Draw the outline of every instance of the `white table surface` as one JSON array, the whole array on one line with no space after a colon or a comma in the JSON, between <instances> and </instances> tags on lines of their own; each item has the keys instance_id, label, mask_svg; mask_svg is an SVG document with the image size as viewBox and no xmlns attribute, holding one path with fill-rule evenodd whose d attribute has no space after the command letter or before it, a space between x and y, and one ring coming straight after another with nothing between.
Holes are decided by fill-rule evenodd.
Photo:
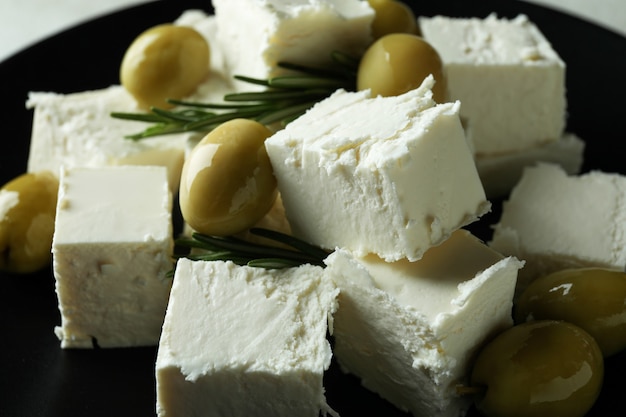
<instances>
[{"instance_id":1,"label":"white table surface","mask_svg":"<svg viewBox=\"0 0 626 417\"><path fill-rule=\"evenodd\" d=\"M154 0L109 0L103 1L75 0L0 0L0 61L46 37L89 19L135 5ZM572 14L608 28L626 36L626 0L524 0L534 3L558 9Z\"/></svg>"}]
</instances>

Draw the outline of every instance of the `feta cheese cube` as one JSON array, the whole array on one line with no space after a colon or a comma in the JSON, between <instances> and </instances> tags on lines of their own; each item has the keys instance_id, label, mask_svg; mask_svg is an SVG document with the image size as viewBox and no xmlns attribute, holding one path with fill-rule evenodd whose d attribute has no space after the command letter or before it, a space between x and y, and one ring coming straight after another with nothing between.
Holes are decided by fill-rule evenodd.
<instances>
[{"instance_id":1,"label":"feta cheese cube","mask_svg":"<svg viewBox=\"0 0 626 417\"><path fill-rule=\"evenodd\" d=\"M387 263L374 256L358 258L343 250L336 251L327 258L327 272L340 288L339 307L334 318L334 353L342 369L359 377L363 385L401 409L417 416L442 417L462 416L471 404L471 398L460 396L456 390L456 385L467 380L474 354L485 341L496 333L512 325L511 310L517 272L523 263L512 257L504 258L464 230L458 230L444 243L427 251L422 259L416 262L401 261Z\"/></svg>"},{"instance_id":2,"label":"feta cheese cube","mask_svg":"<svg viewBox=\"0 0 626 417\"><path fill-rule=\"evenodd\" d=\"M305 65L322 66L331 62L331 52L339 51L359 57L371 42L371 23L374 17L374 12L367 2L356 0L297 0L293 1L275 0L213 0L218 25L217 40L220 48L225 51L225 67L227 74L240 75L264 79L278 74L277 62L284 61ZM241 89L254 90L255 86L245 83L235 83Z\"/></svg>"},{"instance_id":3,"label":"feta cheese cube","mask_svg":"<svg viewBox=\"0 0 626 417\"><path fill-rule=\"evenodd\" d=\"M46 170L59 174L61 167L102 167L116 165L159 165L167 167L169 178L174 188L177 189L182 167L184 146L186 135L171 137L159 137L138 141L127 140L125 136L143 131L148 125L142 122L129 121L111 118L110 113L115 111L124 112L140 112L132 96L122 86L112 86L104 89L68 94L37 92L30 93L27 106L34 109L33 126L27 171L34 172Z\"/></svg>"},{"instance_id":4,"label":"feta cheese cube","mask_svg":"<svg viewBox=\"0 0 626 417\"><path fill-rule=\"evenodd\" d=\"M323 372L329 367L332 353L327 339L328 321L336 306L337 289L321 267L306 265L294 268L272 270L238 266L231 262L210 262L179 259L177 266L156 361L157 397L157 412L159 416L181 415L224 416L304 416L317 417L332 411L326 403L323 386Z\"/></svg>"},{"instance_id":5,"label":"feta cheese cube","mask_svg":"<svg viewBox=\"0 0 626 417\"><path fill-rule=\"evenodd\" d=\"M566 107L565 84L565 64L536 26L523 14L512 20L497 17L493 14L484 19L474 18L453 18L441 16L419 18L419 24L424 38L435 47L442 57L447 78L450 99L461 101L461 117L466 119L470 138L474 144L477 156L494 155L522 150L558 140L561 136L565 127Z\"/></svg>"},{"instance_id":6,"label":"feta cheese cube","mask_svg":"<svg viewBox=\"0 0 626 417\"><path fill-rule=\"evenodd\" d=\"M518 292L522 291L533 279L561 269L594 266L618 269L623 269L626 264L626 176L596 171L576 176L567 174L561 167L553 164L539 164L525 169L521 180L513 190L508 200L503 205L503 210L499 223L495 225L493 237L489 245L502 253L516 256L526 261L526 267L521 271Z\"/></svg>"},{"instance_id":7,"label":"feta cheese cube","mask_svg":"<svg viewBox=\"0 0 626 417\"><path fill-rule=\"evenodd\" d=\"M266 146L278 183L289 223L296 236L327 249L342 247L361 256L373 252L389 262L405 258L417 261L428 248L441 243L455 230L475 220L489 210L490 204L486 199L458 114L459 102L435 105L431 97L432 77L428 77L421 87L397 97L370 97L369 91L351 93L340 90L266 140Z\"/></svg>"},{"instance_id":8,"label":"feta cheese cube","mask_svg":"<svg viewBox=\"0 0 626 417\"><path fill-rule=\"evenodd\" d=\"M63 348L118 347L153 345L158 343L172 280L166 274L174 267L171 260L173 246L171 211L172 201L165 167L116 167L63 169L61 175L52 250L54 272L62 325L55 330Z\"/></svg>"}]
</instances>

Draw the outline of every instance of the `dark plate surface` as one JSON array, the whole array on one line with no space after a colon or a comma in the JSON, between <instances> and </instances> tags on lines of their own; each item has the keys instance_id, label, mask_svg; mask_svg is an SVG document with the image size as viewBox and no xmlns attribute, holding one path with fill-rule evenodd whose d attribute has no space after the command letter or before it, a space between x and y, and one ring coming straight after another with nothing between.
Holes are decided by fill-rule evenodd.
<instances>
[{"instance_id":1,"label":"dark plate surface","mask_svg":"<svg viewBox=\"0 0 626 417\"><path fill-rule=\"evenodd\" d=\"M1 275L3 300L0 304L0 326L2 345L0 380L0 416L37 416L82 417L101 416L155 416L154 348L98 350L62 350L52 330L60 322L51 270L28 276ZM28 91L51 91L65 93L101 88L118 83L118 66L125 48L138 33L147 27L176 19L183 10L191 8L210 10L209 0L197 1L160 1L139 6L91 21L48 39L0 63L0 78L2 85L0 180L1 185L26 170L32 115L24 106ZM568 129L587 141L584 170L596 169L626 174L624 153L626 109L623 104L626 93L626 38L570 16L522 2L510 0L484 0L476 3L462 0L412 2L417 14L484 17L492 11L509 18L524 12L536 23L568 65L567 80L569 107ZM405 416L376 396L362 389L353 377L342 375L333 364L326 378L327 397L331 405L344 417L366 415ZM624 416L622 393L626 371L626 354L608 360L604 392L589 416ZM496 220L497 211L481 221L483 233L488 233L488 225Z\"/></svg>"}]
</instances>

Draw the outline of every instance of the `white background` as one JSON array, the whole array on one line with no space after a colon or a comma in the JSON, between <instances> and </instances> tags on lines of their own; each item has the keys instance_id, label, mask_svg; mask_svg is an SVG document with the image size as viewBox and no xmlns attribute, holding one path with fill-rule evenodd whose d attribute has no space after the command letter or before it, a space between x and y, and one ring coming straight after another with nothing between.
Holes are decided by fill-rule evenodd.
<instances>
[{"instance_id":1,"label":"white background","mask_svg":"<svg viewBox=\"0 0 626 417\"><path fill-rule=\"evenodd\" d=\"M119 10L123 8L154 0L106 0L102 1L82 0L0 0L0 61L28 46L48 36L88 19ZM547 6L567 12L604 26L626 36L626 0L524 0L534 3Z\"/></svg>"}]
</instances>

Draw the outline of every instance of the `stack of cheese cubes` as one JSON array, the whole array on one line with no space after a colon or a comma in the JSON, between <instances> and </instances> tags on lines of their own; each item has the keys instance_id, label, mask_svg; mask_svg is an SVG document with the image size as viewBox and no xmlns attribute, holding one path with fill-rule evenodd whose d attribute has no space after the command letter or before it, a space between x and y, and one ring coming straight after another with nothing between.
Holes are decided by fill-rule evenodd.
<instances>
[{"instance_id":1,"label":"stack of cheese cubes","mask_svg":"<svg viewBox=\"0 0 626 417\"><path fill-rule=\"evenodd\" d=\"M459 228L478 219L489 207L459 118L459 102L435 105L432 96L433 77L428 77L420 87L397 97L370 97L368 91L353 93L339 91L268 139L266 145L284 202L287 217L296 236L334 251L328 259L326 272L339 287L339 307L334 316L335 355L343 369L360 377L364 385L399 407L417 416L457 416L469 407L469 400L456 394L456 385L467 374L472 354L489 337L511 324L512 297L520 262L513 258L505 258Z\"/></svg>"}]
</instances>

